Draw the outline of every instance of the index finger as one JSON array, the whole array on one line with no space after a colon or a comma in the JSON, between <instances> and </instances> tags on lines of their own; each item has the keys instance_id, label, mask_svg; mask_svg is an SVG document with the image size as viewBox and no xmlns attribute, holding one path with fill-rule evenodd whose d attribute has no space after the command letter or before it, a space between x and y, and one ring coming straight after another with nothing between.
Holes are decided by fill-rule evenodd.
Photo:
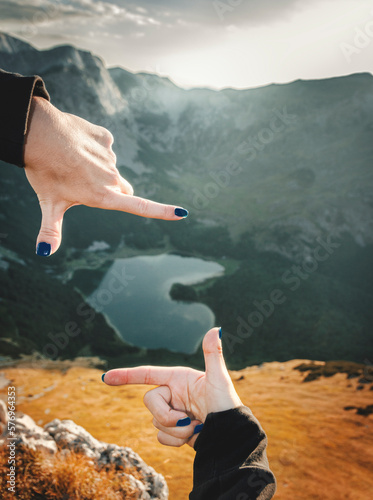
<instances>
[{"instance_id":1,"label":"index finger","mask_svg":"<svg viewBox=\"0 0 373 500\"><path fill-rule=\"evenodd\" d=\"M147 385L167 385L171 379L174 372L174 368L168 367L144 366L139 367L116 369L110 370L102 376L102 380L108 385L146 384Z\"/></svg>"},{"instance_id":2,"label":"index finger","mask_svg":"<svg viewBox=\"0 0 373 500\"><path fill-rule=\"evenodd\" d=\"M122 211L136 215L152 218L167 220L179 220L188 216L188 212L186 209L177 206L158 203L141 197L133 196L112 190L105 198L100 207L105 209Z\"/></svg>"}]
</instances>

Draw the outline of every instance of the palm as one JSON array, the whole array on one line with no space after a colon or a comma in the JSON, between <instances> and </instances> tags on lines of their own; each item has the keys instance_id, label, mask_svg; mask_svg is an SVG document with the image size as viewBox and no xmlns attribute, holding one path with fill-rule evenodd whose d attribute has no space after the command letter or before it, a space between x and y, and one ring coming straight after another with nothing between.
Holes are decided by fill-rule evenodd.
<instances>
[{"instance_id":1,"label":"palm","mask_svg":"<svg viewBox=\"0 0 373 500\"><path fill-rule=\"evenodd\" d=\"M170 369L170 377L168 383L166 384L170 389L172 397L171 396L170 406L176 410L185 411L191 419L195 419L203 422L208 412L208 407L206 399L207 389L206 372L198 371L190 368L179 367Z\"/></svg>"}]
</instances>

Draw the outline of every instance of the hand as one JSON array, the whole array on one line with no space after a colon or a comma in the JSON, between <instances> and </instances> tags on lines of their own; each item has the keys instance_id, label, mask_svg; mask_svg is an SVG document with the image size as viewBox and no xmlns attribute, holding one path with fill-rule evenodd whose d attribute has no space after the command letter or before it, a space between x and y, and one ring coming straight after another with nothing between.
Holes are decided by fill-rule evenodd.
<instances>
[{"instance_id":1,"label":"hand","mask_svg":"<svg viewBox=\"0 0 373 500\"><path fill-rule=\"evenodd\" d=\"M175 215L175 206L161 204L148 200L133 196L133 188L119 173L116 167L116 156L112 150L113 138L110 132L103 128L71 114L61 112L46 100L40 97L33 97L30 112L25 143L24 155L26 176L38 197L42 213L42 224L37 240L37 254L46 256L55 252L60 247L63 216L67 209L79 204L106 209L123 211L142 216L170 220L179 220L187 215L187 210L178 209L179 216Z\"/></svg>"},{"instance_id":2,"label":"hand","mask_svg":"<svg viewBox=\"0 0 373 500\"><path fill-rule=\"evenodd\" d=\"M161 367L145 366L110 370L103 377L104 382L109 385L141 384L160 385L145 394L144 403L153 415L153 424L158 430L158 441L162 444L172 446L180 446L186 443L193 447L197 435L192 434L198 424L196 432L201 431L201 425L209 413L222 411L241 406L242 403L235 390L224 361L221 341L219 337L219 329L213 328L205 336L203 342L203 349L205 361L205 372L185 367Z\"/></svg>"}]
</instances>

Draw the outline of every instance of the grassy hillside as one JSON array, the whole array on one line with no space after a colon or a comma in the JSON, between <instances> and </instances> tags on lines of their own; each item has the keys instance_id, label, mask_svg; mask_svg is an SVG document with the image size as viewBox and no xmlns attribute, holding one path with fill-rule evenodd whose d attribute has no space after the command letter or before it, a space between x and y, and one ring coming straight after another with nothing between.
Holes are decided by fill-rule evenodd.
<instances>
[{"instance_id":1,"label":"grassy hillside","mask_svg":"<svg viewBox=\"0 0 373 500\"><path fill-rule=\"evenodd\" d=\"M304 363L309 364L304 360L294 360L284 363L270 363L231 373L236 388L243 402L250 407L263 426L269 438L268 454L270 465L278 481L277 500L367 500L373 487L373 479L370 473L373 463L373 437L370 430L373 414L358 412L372 404L372 379L367 366L360 366L359 370L367 383L361 384L361 377L339 372L343 366L332 376L320 376L311 382L303 382L308 372L293 369ZM55 418L70 419L83 426L95 437L103 441L133 448L150 465L165 476L170 489L170 500L185 500L192 486L192 466L195 452L189 447L173 448L160 445L156 438L156 432L151 423L151 417L142 400L144 393L150 388L143 386L111 387L101 384L101 370L73 367L64 371L33 369L20 365L16 367L1 368L4 375L17 389L17 409L30 415L41 426ZM0 394L5 395L6 388Z\"/></svg>"}]
</instances>

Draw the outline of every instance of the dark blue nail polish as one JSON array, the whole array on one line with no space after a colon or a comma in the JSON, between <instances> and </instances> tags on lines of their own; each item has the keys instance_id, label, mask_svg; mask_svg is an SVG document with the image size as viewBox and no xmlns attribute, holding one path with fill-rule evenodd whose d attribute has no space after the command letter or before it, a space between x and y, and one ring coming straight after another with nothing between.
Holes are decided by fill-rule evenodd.
<instances>
[{"instance_id":1,"label":"dark blue nail polish","mask_svg":"<svg viewBox=\"0 0 373 500\"><path fill-rule=\"evenodd\" d=\"M102 378L102 382L104 382L105 373L101 375L103 376L100 378Z\"/></svg>"},{"instance_id":2,"label":"dark blue nail polish","mask_svg":"<svg viewBox=\"0 0 373 500\"><path fill-rule=\"evenodd\" d=\"M186 209L182 208L176 208L175 211L175 215L179 217L183 217L184 218L188 216L188 211Z\"/></svg>"},{"instance_id":3,"label":"dark blue nail polish","mask_svg":"<svg viewBox=\"0 0 373 500\"><path fill-rule=\"evenodd\" d=\"M45 256L49 256L51 252L51 246L49 243L41 242L37 245L36 253L37 255L47 257Z\"/></svg>"},{"instance_id":4,"label":"dark blue nail polish","mask_svg":"<svg viewBox=\"0 0 373 500\"><path fill-rule=\"evenodd\" d=\"M219 339L223 338L222 337L222 329L220 326L219 331Z\"/></svg>"},{"instance_id":5,"label":"dark blue nail polish","mask_svg":"<svg viewBox=\"0 0 373 500\"><path fill-rule=\"evenodd\" d=\"M190 425L191 421L192 420L188 417L184 417L186 418L179 419L176 424L176 426L182 427Z\"/></svg>"},{"instance_id":6,"label":"dark blue nail polish","mask_svg":"<svg viewBox=\"0 0 373 500\"><path fill-rule=\"evenodd\" d=\"M194 429L194 431L193 435L197 434L197 433L201 432L201 431L203 428L204 424L200 423L202 424L198 424Z\"/></svg>"}]
</instances>

